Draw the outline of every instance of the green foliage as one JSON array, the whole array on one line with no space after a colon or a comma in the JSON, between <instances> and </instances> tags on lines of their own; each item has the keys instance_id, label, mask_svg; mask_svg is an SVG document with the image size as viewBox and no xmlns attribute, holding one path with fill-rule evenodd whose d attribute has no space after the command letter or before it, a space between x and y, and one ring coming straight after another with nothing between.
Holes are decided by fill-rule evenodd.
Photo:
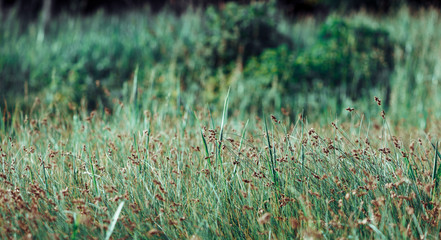
<instances>
[{"instance_id":1,"label":"green foliage","mask_svg":"<svg viewBox=\"0 0 441 240\"><path fill-rule=\"evenodd\" d=\"M244 70L244 75L249 86L253 85L258 89L270 89L279 93L279 96L274 96L276 102L293 102L297 94L325 90L330 94L345 93L342 97L348 96L355 99L365 96L374 88L380 88L385 90L387 96L390 84L390 77L394 67L393 53L394 43L389 37L388 33L385 29L371 27L361 23L353 22L341 18L331 17L322 25L317 37L318 41L313 45L304 49L292 49L285 45L275 48L266 49L260 56L252 58L247 64ZM249 93L255 96L253 101L259 102L268 97L268 92ZM388 96L385 100L388 104Z\"/></svg>"},{"instance_id":2,"label":"green foliage","mask_svg":"<svg viewBox=\"0 0 441 240\"><path fill-rule=\"evenodd\" d=\"M167 96L169 87L190 91L205 87L213 89L212 94L216 94L220 87L218 82L209 80L218 74L228 73L238 61L244 61L251 56L258 54L267 48L277 46L282 38L276 27L276 9L274 3L258 3L244 6L229 2L222 10L211 7L204 11L198 10L189 10L180 17L165 11L155 15L147 10L118 17L109 16L99 13L94 16L81 19L63 16L49 24L45 39L42 43L36 43L38 24L30 24L25 32L17 32L18 25L13 23L14 17L1 28L3 44L0 48L2 55L0 59L0 72L3 79L1 93L8 93L8 100L18 100L12 96L24 93L23 88L26 81L33 92L44 91L49 101L56 100L66 103L71 102L78 106L84 97L90 109L96 108L97 103L108 101L108 89L114 98L121 96L123 83L131 79L135 67L139 64L141 82L147 82L153 71L162 75L174 75L175 81L156 81L157 97ZM97 79L101 84L97 85Z\"/></svg>"},{"instance_id":3,"label":"green foliage","mask_svg":"<svg viewBox=\"0 0 441 240\"><path fill-rule=\"evenodd\" d=\"M294 21L284 18L274 4L270 2L241 5L229 3L220 8L191 9L178 16L166 10L154 15L147 9L118 16L111 16L101 13L81 19L63 15L49 23L44 40L37 43L38 24L21 25L11 13L0 26L0 95L3 106L5 98L10 112L17 102L20 107L32 107L34 96L39 96L43 102L63 104L73 107L87 106L90 110L109 105L112 100L123 100L129 97L134 71L138 65L138 97L178 106L196 106L202 102L215 106L222 106L222 97L231 85L232 93L230 103L238 108L240 113L270 111L283 107L293 109L292 113L301 111L314 112L316 117L325 114L340 114L342 107L352 106L356 102L370 108L368 104L374 95L383 99L386 106L393 107L391 114L398 117L439 115L434 103L441 102L436 86L440 75L438 70L440 49L436 43L441 39L436 27L441 22L437 11L428 11L413 15L405 8L390 17L373 16L362 13L358 13L351 16L333 15L324 22L314 18L299 18ZM421 126L427 124L419 118ZM376 114L374 109L368 113Z\"/></svg>"},{"instance_id":4,"label":"green foliage","mask_svg":"<svg viewBox=\"0 0 441 240\"><path fill-rule=\"evenodd\" d=\"M342 86L347 87L347 91L350 96L354 98L365 92L370 88L376 86L387 86L393 66L393 49L394 45L389 37L388 32L383 29L370 27L366 25L354 23L337 18L330 18L322 27L319 37L318 43L310 49L308 49L302 53L296 58L295 67L299 79L309 82L314 81L322 81L325 85L333 87L338 87Z\"/></svg>"},{"instance_id":5,"label":"green foliage","mask_svg":"<svg viewBox=\"0 0 441 240\"><path fill-rule=\"evenodd\" d=\"M310 85L318 81L333 88L340 87L347 87L348 92L353 92L355 97L369 87L388 85L390 74L393 69L393 57L392 53L394 45L386 30L372 28L365 25L354 24L339 18L330 18L322 27L318 37L319 41L311 47L305 49L296 55L293 51L285 46L274 49L265 50L263 54L249 62L244 72L258 83L269 85L276 77L283 83L284 87L299 91L302 87Z\"/></svg>"},{"instance_id":6,"label":"green foliage","mask_svg":"<svg viewBox=\"0 0 441 240\"><path fill-rule=\"evenodd\" d=\"M247 93L249 99L241 99L251 105L253 103L262 103L267 108L269 104L280 108L282 98L290 99L289 95L294 93L287 88L288 84L293 80L295 75L293 66L295 57L292 51L286 45L282 45L277 48L267 49L259 56L251 58L247 64L243 71L245 88L250 89L257 89L257 91L251 91Z\"/></svg>"},{"instance_id":7,"label":"green foliage","mask_svg":"<svg viewBox=\"0 0 441 240\"><path fill-rule=\"evenodd\" d=\"M97 101L105 101L105 88L121 87L118 82L129 77L136 65L141 59L140 50L142 46L139 42L129 41L130 36L123 33L119 35L113 33L123 30L121 26L115 23L105 26L106 18L99 15L92 18L81 21L62 17L59 24L55 22L51 23L44 43L40 44L36 42L36 25L29 25L29 33L24 33L19 36L5 36L5 45L0 49L4 54L0 59L2 78L7 80L2 90L12 95L23 94L23 86L26 81L30 90L34 92L44 90L49 101L56 100L66 103L71 102L79 104L82 98L86 99L91 108L96 108ZM97 80L105 85L97 88ZM2 29L6 32L10 29Z\"/></svg>"},{"instance_id":8,"label":"green foliage","mask_svg":"<svg viewBox=\"0 0 441 240\"><path fill-rule=\"evenodd\" d=\"M295 74L293 70L294 63L295 57L291 50L290 51L286 45L283 45L277 48L268 49L263 52L260 56L252 58L247 64L244 70L244 75L252 79L253 83L266 87L270 86L273 81L277 80L282 82L287 83L292 80Z\"/></svg>"},{"instance_id":9,"label":"green foliage","mask_svg":"<svg viewBox=\"0 0 441 240\"><path fill-rule=\"evenodd\" d=\"M276 25L278 21L277 11L274 2L270 3L255 3L247 6L243 6L233 3L226 4L224 8L219 11L213 7L209 7L206 12L207 18L206 25L208 38L205 47L213 51L212 58L217 66L221 65L228 64L237 60L246 62L249 57L258 55L267 48L271 48L276 47L281 44L288 41L287 37L282 35L277 29Z\"/></svg>"}]
</instances>

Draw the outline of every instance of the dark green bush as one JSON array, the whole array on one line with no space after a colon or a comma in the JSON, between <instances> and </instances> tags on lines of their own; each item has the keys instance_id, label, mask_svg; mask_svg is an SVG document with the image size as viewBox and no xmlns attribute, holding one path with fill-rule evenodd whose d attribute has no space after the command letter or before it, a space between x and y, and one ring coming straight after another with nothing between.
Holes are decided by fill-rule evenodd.
<instances>
[{"instance_id":1,"label":"dark green bush","mask_svg":"<svg viewBox=\"0 0 441 240\"><path fill-rule=\"evenodd\" d=\"M241 5L231 2L221 8L209 7L201 14L202 22L198 22L194 25L192 35L184 31L175 44L177 46L174 57L176 60L176 69L182 80L181 87L186 90L192 88L198 88L202 87L209 91L203 94L214 100L213 96L220 90L222 81L219 82L218 75L228 75L239 65L245 64L250 59L259 55L267 49L274 48L282 44L290 44L289 38L278 31L276 23L280 17L275 2L264 3L260 2L247 5ZM184 19L191 22L191 19Z\"/></svg>"},{"instance_id":2,"label":"dark green bush","mask_svg":"<svg viewBox=\"0 0 441 240\"><path fill-rule=\"evenodd\" d=\"M207 38L205 42L204 48L209 49L209 56L215 67L226 65L237 60L245 62L251 57L258 55L268 48L274 48L284 43L289 43L288 38L279 32L276 26L279 15L274 2L268 3L253 3L249 5L239 5L235 3L227 3L224 8L219 11L213 7L209 7L206 11L207 20L205 26L207 30Z\"/></svg>"},{"instance_id":3,"label":"dark green bush","mask_svg":"<svg viewBox=\"0 0 441 240\"><path fill-rule=\"evenodd\" d=\"M393 66L393 43L389 37L388 32L380 28L374 28L366 25L353 23L337 18L330 18L323 26L319 35L319 40L316 45L300 54L297 58L294 65L296 82L310 82L319 81L328 86L333 88L343 86L350 97L355 98L370 88L377 86L388 86L389 77Z\"/></svg>"},{"instance_id":4,"label":"dark green bush","mask_svg":"<svg viewBox=\"0 0 441 240\"><path fill-rule=\"evenodd\" d=\"M250 104L260 102L278 108L284 105L294 104L301 108L315 103L307 101L317 101L316 97L324 99L323 95L331 95L336 97L336 104L340 105L343 99L349 98L355 100L363 97L374 89L381 89L385 95L385 105L389 103L390 86L389 79L393 69L393 43L385 30L332 17L323 24L317 37L317 42L306 49L294 49L284 45L277 48L266 49L263 53L256 57L252 57L244 69L245 85L256 90L249 93L242 99ZM326 102L318 105L325 106Z\"/></svg>"},{"instance_id":5,"label":"dark green bush","mask_svg":"<svg viewBox=\"0 0 441 240\"><path fill-rule=\"evenodd\" d=\"M246 105L253 106L257 106L259 110L261 107L258 103L263 103L264 106L271 106L279 109L281 106L282 99L289 95L289 91L287 91L286 86L294 77L293 67L295 56L287 45L278 46L280 47L267 49L259 56L251 58L245 66L243 73L245 79L243 84L247 90L254 89L254 91L247 91L245 95L241 96L240 103L244 108Z\"/></svg>"},{"instance_id":6,"label":"dark green bush","mask_svg":"<svg viewBox=\"0 0 441 240\"><path fill-rule=\"evenodd\" d=\"M293 92L305 92L318 85L322 85L331 89L341 88L346 90L347 94L354 99L373 87L388 86L390 74L393 67L393 43L385 30L364 25L351 23L342 19L330 18L322 27L316 44L309 48L305 49L297 54L286 46L273 49L266 50L258 57L251 59L245 69L245 76L254 83L269 86L276 78L282 85L282 90Z\"/></svg>"}]
</instances>

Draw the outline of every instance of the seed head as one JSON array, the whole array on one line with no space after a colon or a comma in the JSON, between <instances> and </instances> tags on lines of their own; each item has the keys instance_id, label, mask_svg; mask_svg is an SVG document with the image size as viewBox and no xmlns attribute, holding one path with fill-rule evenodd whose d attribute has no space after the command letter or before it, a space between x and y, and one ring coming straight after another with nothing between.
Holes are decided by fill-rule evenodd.
<instances>
[{"instance_id":1,"label":"seed head","mask_svg":"<svg viewBox=\"0 0 441 240\"><path fill-rule=\"evenodd\" d=\"M377 105L381 106L381 100L379 98L375 96L374 99L376 101Z\"/></svg>"},{"instance_id":2,"label":"seed head","mask_svg":"<svg viewBox=\"0 0 441 240\"><path fill-rule=\"evenodd\" d=\"M261 225L268 223L270 220L272 215L270 215L272 214L267 212L265 213L259 218L258 219L258 223Z\"/></svg>"},{"instance_id":3,"label":"seed head","mask_svg":"<svg viewBox=\"0 0 441 240\"><path fill-rule=\"evenodd\" d=\"M158 230L153 228L152 230L151 228L150 232L149 230L147 234L149 237L157 235L158 236L162 234L162 232Z\"/></svg>"}]
</instances>

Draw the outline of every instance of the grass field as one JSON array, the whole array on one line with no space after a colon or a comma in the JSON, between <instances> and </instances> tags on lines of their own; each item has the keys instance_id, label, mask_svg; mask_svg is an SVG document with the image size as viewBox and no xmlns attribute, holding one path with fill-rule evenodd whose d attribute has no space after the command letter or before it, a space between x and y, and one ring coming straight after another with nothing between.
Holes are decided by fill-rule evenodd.
<instances>
[{"instance_id":1,"label":"grass field","mask_svg":"<svg viewBox=\"0 0 441 240\"><path fill-rule=\"evenodd\" d=\"M44 40L36 41L39 30L38 24L21 25L11 13L0 27L0 239L335 239L439 239L441 228L440 160L441 106L441 49L440 12L433 9L416 10L403 7L386 16L377 16L361 11L343 15L334 12L325 19L310 17L286 19L278 15L276 9L257 4L248 8L232 4L221 11L191 9L178 16L166 11L154 15L146 9L119 16L108 16L103 13L81 18L62 15L48 24ZM263 28L286 38L288 44L275 47L269 44L246 58L243 52L228 51L244 49L245 43L258 45L266 42L237 33L250 29L256 19L274 19L278 21ZM376 41L378 35L391 43L363 50L364 45ZM385 56L393 57L391 67L379 75L371 69L384 70ZM359 32L366 34L366 39L357 39Z\"/></svg>"},{"instance_id":2,"label":"grass field","mask_svg":"<svg viewBox=\"0 0 441 240\"><path fill-rule=\"evenodd\" d=\"M441 224L438 163L440 154L437 150L438 129L432 129L430 133L390 126L378 99L372 102L378 109L378 118L371 120L364 119L361 109L347 109L348 121L342 122L335 121L323 126L310 123L300 115L295 120L281 114L254 117L242 122L227 114L229 95L226 95L224 111L210 111L206 109L164 109L142 110L130 102L118 104L111 116L104 110L88 112L84 109L68 117L36 101L29 113L17 112L13 115L14 127L0 132L1 169L0 184L0 238L5 239L83 239L88 238L111 239L291 239L295 238L318 239L353 238L374 239L438 239Z\"/></svg>"}]
</instances>

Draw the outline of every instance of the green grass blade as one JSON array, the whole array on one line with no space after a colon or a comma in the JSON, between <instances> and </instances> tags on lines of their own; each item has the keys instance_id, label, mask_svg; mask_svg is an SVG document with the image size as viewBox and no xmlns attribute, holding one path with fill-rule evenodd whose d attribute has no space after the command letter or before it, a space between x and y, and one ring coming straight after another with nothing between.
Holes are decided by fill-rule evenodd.
<instances>
[{"instance_id":1,"label":"green grass blade","mask_svg":"<svg viewBox=\"0 0 441 240\"><path fill-rule=\"evenodd\" d=\"M47 194L49 190L47 176L45 165L45 161L43 159L42 164L42 165L44 177L46 189Z\"/></svg>"},{"instance_id":2,"label":"green grass blade","mask_svg":"<svg viewBox=\"0 0 441 240\"><path fill-rule=\"evenodd\" d=\"M202 130L200 130L202 140L203 140L204 147L206 155L206 159L207 159L208 166L211 166L211 162L209 153L207 143L203 134Z\"/></svg>"},{"instance_id":3,"label":"green grass blade","mask_svg":"<svg viewBox=\"0 0 441 240\"><path fill-rule=\"evenodd\" d=\"M230 89L229 87L227 94L224 104L222 118L220 134L219 138L218 151L219 159L222 170L223 171L221 151L222 149L222 144L224 128L224 122L226 121L229 101Z\"/></svg>"},{"instance_id":4,"label":"green grass blade","mask_svg":"<svg viewBox=\"0 0 441 240\"><path fill-rule=\"evenodd\" d=\"M238 155L237 153L236 161L238 161L240 157L243 141L245 139L245 135L246 131L249 121L248 119L245 125L243 131L242 129L241 139L238 150ZM235 174L237 169L237 165L236 164L233 171L233 175Z\"/></svg>"},{"instance_id":5,"label":"green grass blade","mask_svg":"<svg viewBox=\"0 0 441 240\"><path fill-rule=\"evenodd\" d=\"M147 130L146 148L145 155L144 164L144 168L146 167L148 163L149 151L150 134L150 124L149 122L149 126Z\"/></svg>"},{"instance_id":6,"label":"green grass blade","mask_svg":"<svg viewBox=\"0 0 441 240\"><path fill-rule=\"evenodd\" d=\"M131 92L130 103L131 103L134 105L132 106L136 106L137 95L138 81L138 74L139 66L136 66L134 74L133 83L132 94Z\"/></svg>"},{"instance_id":7,"label":"green grass blade","mask_svg":"<svg viewBox=\"0 0 441 240\"><path fill-rule=\"evenodd\" d=\"M438 187L439 182L439 178L440 176L438 172L437 171L438 160L439 156L438 147L438 141L436 145L436 147L432 142L432 146L433 146L435 151L434 162L432 176L432 183L435 183L435 187L431 190L431 194L432 198L433 198L436 191Z\"/></svg>"},{"instance_id":8,"label":"green grass blade","mask_svg":"<svg viewBox=\"0 0 441 240\"><path fill-rule=\"evenodd\" d=\"M381 237L381 239L387 239L387 238L376 226L372 224L368 224L368 225L377 235Z\"/></svg>"},{"instance_id":9,"label":"green grass blade","mask_svg":"<svg viewBox=\"0 0 441 240\"><path fill-rule=\"evenodd\" d=\"M0 109L0 129L1 133L3 133L4 135L5 131L5 125L4 116L5 116L2 111L1 106ZM1 138L1 134L0 137L0 141L2 140Z\"/></svg>"},{"instance_id":10,"label":"green grass blade","mask_svg":"<svg viewBox=\"0 0 441 240\"><path fill-rule=\"evenodd\" d=\"M202 127L198 118L195 112L193 112L197 122L198 122L199 127L201 128L200 131L201 136L203 143L206 155L206 158L208 166L211 166L211 161L209 153L208 146L206 140L202 131Z\"/></svg>"},{"instance_id":11,"label":"green grass blade","mask_svg":"<svg viewBox=\"0 0 441 240\"><path fill-rule=\"evenodd\" d=\"M270 168L272 171L273 180L276 186L278 185L277 178L277 174L275 170L274 161L274 160L271 143L270 141L269 134L267 126L266 117L264 117L264 121L266 134L267 142L270 156L270 160L269 162Z\"/></svg>"},{"instance_id":12,"label":"green grass blade","mask_svg":"<svg viewBox=\"0 0 441 240\"><path fill-rule=\"evenodd\" d=\"M98 189L97 181L96 180L94 168L92 158L92 156L89 151L89 162L91 169L92 173L92 177L94 185L95 191L98 196L100 195Z\"/></svg>"},{"instance_id":13,"label":"green grass blade","mask_svg":"<svg viewBox=\"0 0 441 240\"><path fill-rule=\"evenodd\" d=\"M70 239L73 240L77 239L77 237L76 237L78 232L79 224L80 226L79 219L77 217L75 212L73 212L73 217L74 219L73 224L73 228L72 233Z\"/></svg>"},{"instance_id":14,"label":"green grass blade","mask_svg":"<svg viewBox=\"0 0 441 240\"><path fill-rule=\"evenodd\" d=\"M111 222L107 231L106 234L105 240L109 240L113 232L117 221L121 211L124 205L124 201L120 203L113 217L112 218Z\"/></svg>"}]
</instances>

